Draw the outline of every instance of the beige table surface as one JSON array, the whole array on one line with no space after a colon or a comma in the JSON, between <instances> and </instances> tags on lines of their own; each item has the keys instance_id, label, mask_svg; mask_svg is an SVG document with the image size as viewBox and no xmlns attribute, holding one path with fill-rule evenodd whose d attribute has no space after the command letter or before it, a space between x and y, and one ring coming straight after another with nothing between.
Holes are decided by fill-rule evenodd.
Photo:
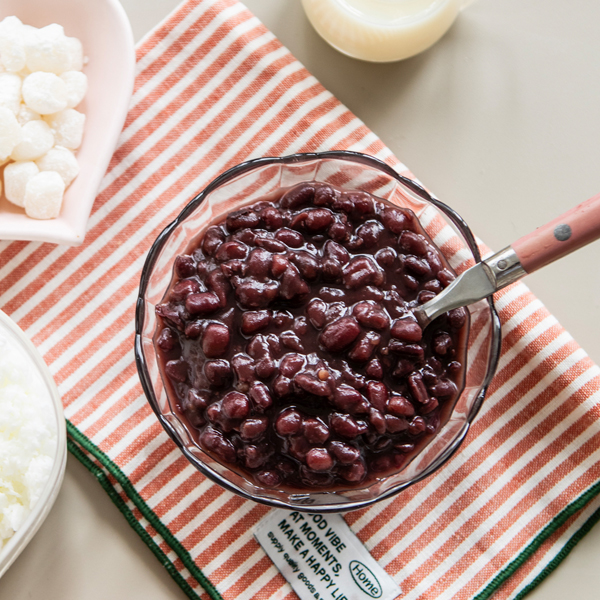
<instances>
[{"instance_id":1,"label":"beige table surface","mask_svg":"<svg viewBox=\"0 0 600 600\"><path fill-rule=\"evenodd\" d=\"M497 250L600 190L600 1L586 0L480 0L463 13L451 31L429 52L401 63L378 65L352 60L337 53L318 37L304 17L299 0L247 0L246 4L333 94L355 112L436 195L457 209L482 239ZM69 457L65 482L53 511L30 545L0 581L0 600L92 600L181 599L185 596L115 508L94 478L74 459ZM600 246L598 242L528 278L528 284L595 361L600 363L600 281L598 264ZM555 573L530 595L531 600L597 600L600 596L600 525L581 542ZM177 0L122 0L136 36L138 40L178 4Z\"/></svg>"}]
</instances>

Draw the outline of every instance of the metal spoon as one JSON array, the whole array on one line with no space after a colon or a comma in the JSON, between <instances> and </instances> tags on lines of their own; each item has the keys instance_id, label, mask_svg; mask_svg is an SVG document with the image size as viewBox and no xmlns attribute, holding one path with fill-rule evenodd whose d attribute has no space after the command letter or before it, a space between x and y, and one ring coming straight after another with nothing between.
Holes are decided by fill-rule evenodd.
<instances>
[{"instance_id":1,"label":"metal spoon","mask_svg":"<svg viewBox=\"0 0 600 600\"><path fill-rule=\"evenodd\" d=\"M432 300L414 309L414 315L423 329L437 317L450 310L473 303L486 297L544 266L600 238L600 193L530 233L464 272Z\"/></svg>"}]
</instances>

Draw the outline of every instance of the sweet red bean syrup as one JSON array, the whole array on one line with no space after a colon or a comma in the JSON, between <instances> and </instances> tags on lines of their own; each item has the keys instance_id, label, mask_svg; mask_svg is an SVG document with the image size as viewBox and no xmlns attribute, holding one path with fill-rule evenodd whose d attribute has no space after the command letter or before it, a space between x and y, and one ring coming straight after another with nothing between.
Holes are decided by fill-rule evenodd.
<instances>
[{"instance_id":1,"label":"sweet red bean syrup","mask_svg":"<svg viewBox=\"0 0 600 600\"><path fill-rule=\"evenodd\" d=\"M469 322L468 310L459 308L439 318L423 332L412 315L411 308L430 299L454 279L454 273L411 211L393 206L364 192L345 192L323 183L307 182L243 208L211 226L175 261L173 282L157 309L158 323L155 341L166 386L175 408L208 453L262 487L283 487L294 490L362 487L404 467L434 436L447 420L464 385L464 369Z\"/></svg>"}]
</instances>

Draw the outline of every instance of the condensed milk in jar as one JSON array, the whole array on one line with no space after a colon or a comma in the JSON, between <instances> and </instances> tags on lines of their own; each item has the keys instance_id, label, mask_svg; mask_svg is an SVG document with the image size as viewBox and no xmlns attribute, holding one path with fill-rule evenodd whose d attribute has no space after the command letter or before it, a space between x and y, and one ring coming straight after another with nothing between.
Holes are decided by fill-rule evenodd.
<instances>
[{"instance_id":1,"label":"condensed milk in jar","mask_svg":"<svg viewBox=\"0 0 600 600\"><path fill-rule=\"evenodd\" d=\"M461 9L473 0L302 0L303 6L308 18L318 33L332 46L341 52L355 58L375 62L392 62L413 56L427 49L440 39L451 26Z\"/></svg>"}]
</instances>

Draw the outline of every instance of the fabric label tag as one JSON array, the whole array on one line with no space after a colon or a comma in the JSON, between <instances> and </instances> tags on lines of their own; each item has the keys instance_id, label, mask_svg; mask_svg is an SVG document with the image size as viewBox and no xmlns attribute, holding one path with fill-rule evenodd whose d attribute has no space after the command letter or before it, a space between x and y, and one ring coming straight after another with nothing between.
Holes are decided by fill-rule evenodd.
<instances>
[{"instance_id":1,"label":"fabric label tag","mask_svg":"<svg viewBox=\"0 0 600 600\"><path fill-rule=\"evenodd\" d=\"M321 515L276 509L269 512L257 526L254 536L278 569L302 600L392 600L403 593L398 585L372 557L341 516L336 514Z\"/></svg>"}]
</instances>

